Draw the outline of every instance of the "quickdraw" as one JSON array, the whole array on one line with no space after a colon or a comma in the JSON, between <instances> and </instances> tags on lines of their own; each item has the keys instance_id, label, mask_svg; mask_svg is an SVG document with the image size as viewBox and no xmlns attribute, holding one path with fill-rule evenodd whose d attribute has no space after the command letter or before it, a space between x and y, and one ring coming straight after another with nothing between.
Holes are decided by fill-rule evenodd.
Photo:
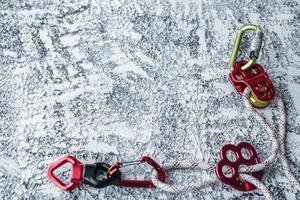
<instances>
[{"instance_id":1,"label":"quickdraw","mask_svg":"<svg viewBox=\"0 0 300 200\"><path fill-rule=\"evenodd\" d=\"M111 166L105 163L83 164L75 158L71 156L67 156L60 159L51 165L48 170L48 177L53 183L63 190L68 191L73 189L84 183L97 188L101 188L111 185L115 185L123 187L144 187L151 188L156 187L167 192L179 192L191 190L196 191L204 187L209 186L218 182L218 180L236 189L244 192L253 190L259 188L264 194L267 199L272 199L272 196L265 185L260 181L263 175L263 170L273 165L277 156L282 161L283 169L287 176L290 182L296 189L300 190L300 183L292 173L289 167L288 162L284 154L285 150L284 142L286 127L286 113L283 101L279 96L275 96L275 88L261 65L255 63L258 58L262 43L262 39L263 35L260 28L255 25L248 25L241 28L236 37L233 50L229 62L229 66L231 70L230 77L230 81L238 92L242 95L245 105L250 116L256 120L264 131L268 134L272 142L272 146L271 151L266 160L260 161L254 147L250 144L246 142L242 142L236 145L230 144L224 145L220 152L220 162L211 164L209 163L199 163L195 162L179 161L161 166L150 157L144 156L137 161L121 162L117 162ZM165 182L167 171L180 169L206 170L215 171L215 176L198 184L174 185ZM122 180L120 169L126 166L137 165L143 163L147 163L155 169L150 180ZM275 133L262 116L259 115L255 108L265 108L274 97L276 100L280 113L279 134ZM236 61L243 34L250 30L256 31L256 36L251 46L250 61ZM70 183L64 183L54 175L54 170L67 163L71 163L72 169ZM106 174L106 179L98 180L97 176L98 172L102 172ZM229 151L233 153L233 158L228 155ZM248 153L244 155L243 150Z\"/></svg>"},{"instance_id":2,"label":"quickdraw","mask_svg":"<svg viewBox=\"0 0 300 200\"><path fill-rule=\"evenodd\" d=\"M150 188L155 187L151 180L125 180L121 179L121 173L119 169L125 167L125 166L138 165L143 163L147 163L155 169L157 173L157 177L159 181L164 181L166 177L164 170L151 158L147 156L142 156L139 160L135 161L123 162L118 162L111 166L109 164L101 162L92 164L83 164L73 156L65 156L55 162L49 166L47 174L49 179L56 185L61 189L65 191L69 191L83 184L83 183L91 186L97 188L101 188L106 187L110 185L114 185L126 187L146 187ZM72 165L71 172L70 183L67 184L63 182L57 177L54 175L54 171L68 162ZM101 171L103 173L106 175L106 179L99 180L97 177Z\"/></svg>"}]
</instances>

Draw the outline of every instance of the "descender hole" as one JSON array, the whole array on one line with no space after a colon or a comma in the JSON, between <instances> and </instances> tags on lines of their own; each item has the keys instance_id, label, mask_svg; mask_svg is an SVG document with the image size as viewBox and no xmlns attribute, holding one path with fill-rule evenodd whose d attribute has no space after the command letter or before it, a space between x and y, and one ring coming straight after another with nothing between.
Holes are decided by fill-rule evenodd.
<instances>
[{"instance_id":1,"label":"descender hole","mask_svg":"<svg viewBox=\"0 0 300 200\"><path fill-rule=\"evenodd\" d=\"M249 150L245 148L242 148L240 154L241 152L241 155L244 159L249 160L251 158L251 154Z\"/></svg>"},{"instance_id":2,"label":"descender hole","mask_svg":"<svg viewBox=\"0 0 300 200\"><path fill-rule=\"evenodd\" d=\"M230 178L233 177L234 172L233 172L232 168L227 165L223 165L225 166L222 166L222 173L226 178Z\"/></svg>"},{"instance_id":3,"label":"descender hole","mask_svg":"<svg viewBox=\"0 0 300 200\"><path fill-rule=\"evenodd\" d=\"M241 74L240 73L236 73L235 76L238 80L242 80L243 78Z\"/></svg>"},{"instance_id":4,"label":"descender hole","mask_svg":"<svg viewBox=\"0 0 300 200\"><path fill-rule=\"evenodd\" d=\"M267 93L269 98L270 96L271 98L272 93L273 92L269 91Z\"/></svg>"},{"instance_id":5,"label":"descender hole","mask_svg":"<svg viewBox=\"0 0 300 200\"><path fill-rule=\"evenodd\" d=\"M58 178L60 180L65 184L69 184L71 181L72 165L71 163L66 163L64 164L58 168L53 171L54 176Z\"/></svg>"},{"instance_id":6,"label":"descender hole","mask_svg":"<svg viewBox=\"0 0 300 200\"><path fill-rule=\"evenodd\" d=\"M102 180L106 178L107 176L107 172L106 172L102 170L98 170L96 173L96 179L98 180Z\"/></svg>"},{"instance_id":7,"label":"descender hole","mask_svg":"<svg viewBox=\"0 0 300 200\"><path fill-rule=\"evenodd\" d=\"M259 96L263 97L264 95L265 97L265 93L263 92L259 92L259 94L258 92Z\"/></svg>"},{"instance_id":8,"label":"descender hole","mask_svg":"<svg viewBox=\"0 0 300 200\"><path fill-rule=\"evenodd\" d=\"M251 68L251 72L256 75L258 74L258 72L256 68Z\"/></svg>"},{"instance_id":9,"label":"descender hole","mask_svg":"<svg viewBox=\"0 0 300 200\"><path fill-rule=\"evenodd\" d=\"M235 161L236 163L237 158L235 153L231 150L227 150L226 152L226 156L228 160L234 163Z\"/></svg>"},{"instance_id":10,"label":"descender hole","mask_svg":"<svg viewBox=\"0 0 300 200\"><path fill-rule=\"evenodd\" d=\"M240 172L241 167L242 168L246 168L248 166L246 165L242 164L238 166L240 167L238 168ZM240 175L239 177L242 182L246 182L248 181L244 180Z\"/></svg>"},{"instance_id":11,"label":"descender hole","mask_svg":"<svg viewBox=\"0 0 300 200\"><path fill-rule=\"evenodd\" d=\"M267 90L268 89L266 84L265 83L261 83L261 90L262 92L266 92Z\"/></svg>"}]
</instances>

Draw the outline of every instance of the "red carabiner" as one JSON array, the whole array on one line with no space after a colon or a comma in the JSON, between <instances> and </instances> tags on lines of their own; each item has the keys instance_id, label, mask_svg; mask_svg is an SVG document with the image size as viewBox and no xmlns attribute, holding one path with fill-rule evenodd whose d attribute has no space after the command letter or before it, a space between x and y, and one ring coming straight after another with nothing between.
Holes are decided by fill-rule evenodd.
<instances>
[{"instance_id":1,"label":"red carabiner","mask_svg":"<svg viewBox=\"0 0 300 200\"><path fill-rule=\"evenodd\" d=\"M156 170L158 179L163 182L165 181L166 176L165 172L158 163L157 163L151 158L147 156L142 156L138 161L122 162L118 162L115 164L108 170L107 175L109 177L110 177L114 174L116 170L120 169L122 167L132 165L137 165L146 162ZM125 187L144 187L151 188L155 187L152 181L150 180L121 180L115 185Z\"/></svg>"},{"instance_id":2,"label":"red carabiner","mask_svg":"<svg viewBox=\"0 0 300 200\"><path fill-rule=\"evenodd\" d=\"M82 183L82 178L83 164L73 156L65 156L55 162L51 165L49 167L47 171L47 175L50 180L61 189L65 191L69 191L81 185ZM66 184L64 183L53 174L54 171L58 168L67 163L71 163L72 167L71 172L71 176L70 183Z\"/></svg>"}]
</instances>

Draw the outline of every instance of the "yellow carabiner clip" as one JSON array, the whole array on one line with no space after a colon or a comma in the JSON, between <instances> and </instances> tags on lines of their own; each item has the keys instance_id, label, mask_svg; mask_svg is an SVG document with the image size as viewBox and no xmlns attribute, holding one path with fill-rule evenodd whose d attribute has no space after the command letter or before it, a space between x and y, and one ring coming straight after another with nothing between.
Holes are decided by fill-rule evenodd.
<instances>
[{"instance_id":1,"label":"yellow carabiner clip","mask_svg":"<svg viewBox=\"0 0 300 200\"><path fill-rule=\"evenodd\" d=\"M229 67L232 71L235 65L242 39L244 33L248 31L253 31L257 32L256 37L251 45L251 48L250 59L246 64L241 67L242 70L246 70L250 68L251 66L255 64L256 60L258 57L262 44L262 39L263 35L261 30L259 26L251 24L242 27L237 34L229 61ZM251 92L249 96L249 100L252 105L259 108L263 108L267 106L269 102L260 100Z\"/></svg>"},{"instance_id":2,"label":"yellow carabiner clip","mask_svg":"<svg viewBox=\"0 0 300 200\"><path fill-rule=\"evenodd\" d=\"M253 30L251 31L256 31L258 34L257 40L254 40L254 49L252 50L253 54L254 55L250 55L250 59L251 58L242 68L243 70L247 70L248 69L254 64L255 64L257 58L261 47L262 41L262 32L259 26L251 24L248 25L244 26L239 30L239 31L237 34L229 61L229 66L231 70L233 69L236 62L237 57L238 53L241 43L243 35L246 31Z\"/></svg>"}]
</instances>

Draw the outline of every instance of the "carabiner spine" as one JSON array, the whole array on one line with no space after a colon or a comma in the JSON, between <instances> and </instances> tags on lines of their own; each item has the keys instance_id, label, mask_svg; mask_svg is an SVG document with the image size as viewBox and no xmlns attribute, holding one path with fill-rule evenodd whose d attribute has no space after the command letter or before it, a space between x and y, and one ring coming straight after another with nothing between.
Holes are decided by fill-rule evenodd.
<instances>
[{"instance_id":1,"label":"carabiner spine","mask_svg":"<svg viewBox=\"0 0 300 200\"><path fill-rule=\"evenodd\" d=\"M260 33L262 32L259 26L251 24L244 26L238 31L238 32L236 36L234 44L230 58L228 63L231 70L233 70L236 60L241 43L243 35L246 31L252 30L258 32L256 33ZM250 63L250 61L253 65L258 57L259 51L261 47L262 39L262 34L258 34L258 38L257 36L255 46L253 42L253 47L255 47L256 48L251 50L253 51L254 49L254 53L255 57L254 57L249 60L249 65L247 62L246 66L247 64L246 68L248 68L251 66Z\"/></svg>"}]
</instances>

